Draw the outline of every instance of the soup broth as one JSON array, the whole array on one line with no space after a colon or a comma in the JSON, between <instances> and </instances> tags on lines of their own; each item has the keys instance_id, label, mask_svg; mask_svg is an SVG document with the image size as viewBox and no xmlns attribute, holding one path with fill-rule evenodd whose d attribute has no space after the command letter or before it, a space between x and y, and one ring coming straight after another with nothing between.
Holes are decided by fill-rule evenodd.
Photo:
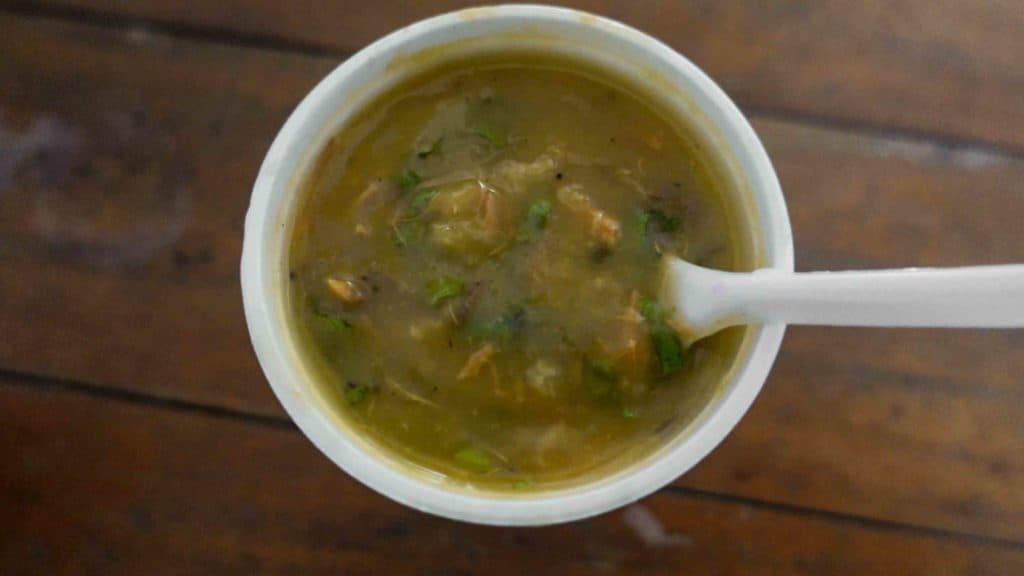
<instances>
[{"instance_id":1,"label":"soup broth","mask_svg":"<svg viewBox=\"0 0 1024 576\"><path fill-rule=\"evenodd\" d=\"M373 443L407 462L454 480L489 489L545 489L624 467L650 453L699 414L719 389L738 353L744 332L732 329L685 348L655 297L662 258L671 254L712 268L749 269L747 253L734 232L740 220L707 153L684 127L612 79L570 64L523 57L458 64L398 86L344 127L327 145L304 189L291 243L289 278L295 327L327 393L345 419Z\"/></svg>"}]
</instances>

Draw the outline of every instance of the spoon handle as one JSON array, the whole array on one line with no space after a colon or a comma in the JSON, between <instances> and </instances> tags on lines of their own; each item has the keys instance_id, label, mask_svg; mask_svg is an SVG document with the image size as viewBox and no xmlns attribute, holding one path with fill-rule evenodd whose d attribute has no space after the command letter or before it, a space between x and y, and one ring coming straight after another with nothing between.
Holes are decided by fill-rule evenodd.
<instances>
[{"instance_id":1,"label":"spoon handle","mask_svg":"<svg viewBox=\"0 0 1024 576\"><path fill-rule=\"evenodd\" d=\"M730 325L749 322L857 326L977 327L1005 328L1024 327L1024 264L952 268L913 268L892 270L792 273L764 270L751 274L720 274L711 279L704 294L690 295L705 300L698 305L718 309L716 315Z\"/></svg>"}]
</instances>

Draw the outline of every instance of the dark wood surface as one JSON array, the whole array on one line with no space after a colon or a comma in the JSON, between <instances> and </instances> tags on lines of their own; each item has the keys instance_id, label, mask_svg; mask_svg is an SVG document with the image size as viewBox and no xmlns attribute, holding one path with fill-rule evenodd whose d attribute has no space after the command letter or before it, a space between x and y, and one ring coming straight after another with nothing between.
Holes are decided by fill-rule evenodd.
<instances>
[{"instance_id":1,"label":"dark wood surface","mask_svg":"<svg viewBox=\"0 0 1024 576\"><path fill-rule=\"evenodd\" d=\"M13 378L0 380L0 448L19 473L0 476L7 517L17 519L16 530L6 532L0 546L6 574L218 574L222 573L461 574L744 574L1017 573L1024 569L1024 555L1016 546L871 522L684 490L666 490L629 508L586 521L539 529L501 529L456 523L413 512L371 492L339 472L289 425L268 425L192 410L171 410L134 401L88 396Z\"/></svg>"},{"instance_id":2,"label":"dark wood surface","mask_svg":"<svg viewBox=\"0 0 1024 576\"><path fill-rule=\"evenodd\" d=\"M1019 95L1024 88L1024 65L1018 55L1024 52L1024 11L1019 0L863 0L852 6L844 0L727 0L641 0L577 0L551 2L604 14L641 28L690 57L710 74L743 106L773 114L821 119L848 124L886 126L958 140L976 140L1007 148L1024 149L1024 106ZM63 8L66 13L126 17L175 27L184 24L215 37L230 34L241 40L257 40L310 53L350 53L393 29L434 14L476 4L473 0L229 0L218 2L203 0L52 0L42 3L52 11Z\"/></svg>"},{"instance_id":3,"label":"dark wood surface","mask_svg":"<svg viewBox=\"0 0 1024 576\"><path fill-rule=\"evenodd\" d=\"M506 530L471 526L423 516L379 497L339 472L290 425L262 378L248 343L236 282L243 216L254 175L274 133L303 94L346 55L394 27L459 2L242 2L68 0L0 5L0 418L0 505L10 519L0 539L0 574L79 573L614 574L655 573L1021 573L1024 555L1024 333L1014 332L791 328L766 388L737 430L705 462L654 497L597 519L554 528ZM1022 3L962 2L798 2L576 3L634 23L687 54L716 77L750 114L778 170L791 209L799 269L1024 262L1024 16Z\"/></svg>"}]
</instances>

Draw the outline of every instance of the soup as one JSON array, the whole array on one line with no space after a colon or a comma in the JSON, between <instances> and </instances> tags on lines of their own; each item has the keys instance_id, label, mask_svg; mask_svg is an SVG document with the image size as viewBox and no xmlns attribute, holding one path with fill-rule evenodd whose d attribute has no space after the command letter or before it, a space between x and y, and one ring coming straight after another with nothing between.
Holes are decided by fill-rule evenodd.
<instances>
[{"instance_id":1,"label":"soup","mask_svg":"<svg viewBox=\"0 0 1024 576\"><path fill-rule=\"evenodd\" d=\"M661 259L669 254L719 269L745 269L747 256L735 233L739 220L712 162L686 128L622 86L622 81L564 62L507 57L456 64L397 87L348 124L328 143L307 183L291 241L289 276L295 325L323 387L344 418L370 442L429 473L480 488L503 490L547 489L624 468L649 454L693 420L715 395L737 356L743 332L732 329L684 348L664 309L655 302Z\"/></svg>"}]
</instances>

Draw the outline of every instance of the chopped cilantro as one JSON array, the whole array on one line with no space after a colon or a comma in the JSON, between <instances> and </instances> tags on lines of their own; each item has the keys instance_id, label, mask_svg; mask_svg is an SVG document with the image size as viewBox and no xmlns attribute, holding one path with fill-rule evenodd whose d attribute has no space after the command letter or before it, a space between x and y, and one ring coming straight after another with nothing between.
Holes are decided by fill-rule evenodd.
<instances>
[{"instance_id":1,"label":"chopped cilantro","mask_svg":"<svg viewBox=\"0 0 1024 576\"><path fill-rule=\"evenodd\" d=\"M436 306L445 300L456 297L464 293L467 285L463 279L447 276L431 280L427 285L428 295L432 306Z\"/></svg>"},{"instance_id":2,"label":"chopped cilantro","mask_svg":"<svg viewBox=\"0 0 1024 576\"><path fill-rule=\"evenodd\" d=\"M431 188L417 193L410 202L410 216L417 216L425 210L429 204L438 194L438 190Z\"/></svg>"},{"instance_id":3,"label":"chopped cilantro","mask_svg":"<svg viewBox=\"0 0 1024 576\"><path fill-rule=\"evenodd\" d=\"M346 385L344 395L347 402L351 405L356 405L362 402L366 399L369 390L365 385L352 382L347 382Z\"/></svg>"},{"instance_id":4,"label":"chopped cilantro","mask_svg":"<svg viewBox=\"0 0 1024 576\"><path fill-rule=\"evenodd\" d=\"M421 177L414 171L410 169L406 169L398 176L398 183L404 192L409 192L415 189L421 181Z\"/></svg>"},{"instance_id":5,"label":"chopped cilantro","mask_svg":"<svg viewBox=\"0 0 1024 576\"><path fill-rule=\"evenodd\" d=\"M492 464L490 456L484 452L474 447L467 447L457 451L454 455L455 462L464 468L477 473L486 473L492 469Z\"/></svg>"}]
</instances>

